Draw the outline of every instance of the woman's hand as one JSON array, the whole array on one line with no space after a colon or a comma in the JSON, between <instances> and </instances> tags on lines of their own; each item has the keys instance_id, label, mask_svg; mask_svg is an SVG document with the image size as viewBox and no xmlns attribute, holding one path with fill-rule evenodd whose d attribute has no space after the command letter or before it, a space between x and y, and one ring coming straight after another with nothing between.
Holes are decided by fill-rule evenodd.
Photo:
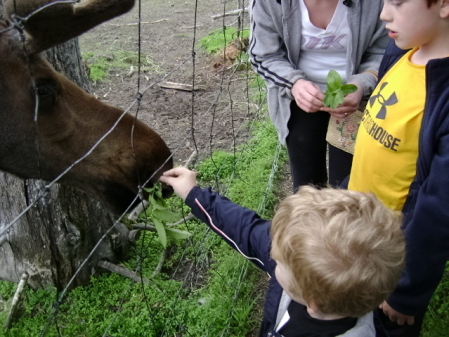
<instances>
[{"instance_id":1,"label":"woman's hand","mask_svg":"<svg viewBox=\"0 0 449 337\"><path fill-rule=\"evenodd\" d=\"M296 81L291 90L291 92L299 108L308 113L318 112L316 111L322 110L323 106L324 95L318 85L303 79L299 79L301 80Z\"/></svg>"}]
</instances>

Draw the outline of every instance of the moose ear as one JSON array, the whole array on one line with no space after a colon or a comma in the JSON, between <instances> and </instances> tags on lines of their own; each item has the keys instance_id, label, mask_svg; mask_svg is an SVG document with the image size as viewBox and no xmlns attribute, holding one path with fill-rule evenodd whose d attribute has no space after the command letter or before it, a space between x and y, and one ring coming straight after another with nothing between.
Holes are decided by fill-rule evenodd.
<instances>
[{"instance_id":1,"label":"moose ear","mask_svg":"<svg viewBox=\"0 0 449 337\"><path fill-rule=\"evenodd\" d=\"M5 17L11 20L20 21L24 28L26 37L26 45L27 49L30 54L35 54L67 41L72 38L76 37L102 23L128 11L134 6L135 0L87 0L80 3L75 0L71 1L37 0L5 0L4 5Z\"/></svg>"}]
</instances>

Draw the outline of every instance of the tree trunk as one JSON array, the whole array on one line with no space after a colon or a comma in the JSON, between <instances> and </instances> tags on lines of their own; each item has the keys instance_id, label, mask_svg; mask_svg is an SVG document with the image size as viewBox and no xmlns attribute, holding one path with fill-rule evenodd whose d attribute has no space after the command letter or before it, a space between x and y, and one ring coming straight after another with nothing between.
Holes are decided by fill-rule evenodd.
<instances>
[{"instance_id":1,"label":"tree trunk","mask_svg":"<svg viewBox=\"0 0 449 337\"><path fill-rule=\"evenodd\" d=\"M18 283L25 271L29 274L28 284L34 288L41 288L51 285L60 289L64 288L105 232L114 224L114 219L94 198L73 188L54 184L45 200L33 207L13 225L4 235L0 236L0 279ZM0 172L0 232L28 206L39 194L43 182L29 180L25 181L6 173ZM129 249L128 228L118 223L94 252L92 256L80 270L70 288L88 283L91 275L96 274L97 265L100 260L115 262L125 257ZM77 38L64 44L46 52L47 59L61 72L86 91L91 89L82 61ZM0 17L2 4L0 1ZM98 273L103 269L98 268Z\"/></svg>"}]
</instances>

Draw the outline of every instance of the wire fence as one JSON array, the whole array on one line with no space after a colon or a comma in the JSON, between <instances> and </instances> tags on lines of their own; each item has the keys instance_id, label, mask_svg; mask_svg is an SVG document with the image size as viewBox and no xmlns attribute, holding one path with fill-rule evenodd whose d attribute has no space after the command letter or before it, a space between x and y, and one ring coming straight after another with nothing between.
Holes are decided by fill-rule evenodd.
<instances>
[{"instance_id":1,"label":"wire fence","mask_svg":"<svg viewBox=\"0 0 449 337\"><path fill-rule=\"evenodd\" d=\"M45 183L35 198L13 219L0 228L0 239L7 236L16 223L40 202L45 206L49 204L48 197L50 189L80 162L86 159L94 150L115 128L125 114L133 112L136 119L146 114L141 102L147 98L151 101L152 90L159 84L174 76L185 77L185 68L190 69L191 98L190 103L190 129L184 130L185 125L177 127L173 120L173 129L182 136L171 142L170 147L175 158L188 148L197 153L199 158L211 160L215 166L215 176L219 177L224 164L214 161L213 153L218 150L225 150L232 154L234 164L232 172L226 182L216 179L213 183L215 189L225 196L234 181L241 178L235 169L244 153L252 150L247 138L264 116L257 111L265 102L254 102L249 83L254 76L249 66L239 67L246 61L241 59L232 65L210 73L218 85L208 92L208 107L204 103L204 97L199 105L197 86L201 85L197 70L205 65L198 62L198 53L202 50L198 45L198 12L204 4L210 5L210 1L197 0L184 5L191 6L192 33L183 39L191 39L191 49L186 51L186 57L181 59L170 69L145 86L141 62L138 63L137 78L135 84L135 98L128 104L123 113L110 130L103 135L93 147L51 182ZM216 235L208 230L198 229L189 219L184 226L195 235L181 244L162 249L155 235L143 231L133 254L133 261L128 263L134 274L141 275L138 281L142 307L147 313L147 322L135 322L146 327L146 334L135 333L130 330L120 332L121 315L135 294L135 280L128 281L115 301L109 317L103 317L102 336L197 336L186 324L190 308L179 303L206 285L208 272L220 274L219 268L211 268L214 248L217 244ZM66 324L72 320L66 314L74 302L67 303L67 297L75 279L95 253L97 249L118 225L122 224L133 209L132 204L142 200L138 193L127 209L115 219L112 225L91 248L90 252L78 265L77 269L63 289L56 293L56 298L50 308L45 310L46 322L39 332L39 336L66 336ZM231 325L239 320L238 302L241 289L247 285L250 263L243 259L236 259L233 275L220 275L223 287L232 290L231 304L228 308L226 323L210 321L209 325L220 325L220 336L236 335ZM218 28L223 29L210 37L211 41L220 36L228 27L236 27L237 31L242 32L249 27L247 8L249 4L242 0L235 1L215 0L217 11L222 21L216 20ZM177 280L170 290L160 288L158 284L142 276L152 274L155 267L153 262L149 263L149 247L159 247L160 261L166 261L167 255L177 256L171 266L162 267L170 280ZM263 214L268 205L267 197L272 191L275 177L282 162L281 158L282 148L277 144L262 197L258 200L256 212ZM137 53L142 60L143 22L149 22L141 8L151 5L149 1L141 0L136 3L137 11ZM151 225L151 218L140 217L144 225ZM57 1L37 10L42 12L47 6L56 5L67 1ZM203 336L216 336L215 332L203 331ZM230 284L226 283L228 279L237 280ZM151 43L165 43L149 39ZM161 295L167 303L161 304ZM73 324L77 324L77 318L73 318ZM200 62L208 59L203 56ZM99 301L109 302L98 297ZM260 87L254 90L265 90ZM84 320L92 319L84 316ZM141 187L150 181L151 177Z\"/></svg>"}]
</instances>

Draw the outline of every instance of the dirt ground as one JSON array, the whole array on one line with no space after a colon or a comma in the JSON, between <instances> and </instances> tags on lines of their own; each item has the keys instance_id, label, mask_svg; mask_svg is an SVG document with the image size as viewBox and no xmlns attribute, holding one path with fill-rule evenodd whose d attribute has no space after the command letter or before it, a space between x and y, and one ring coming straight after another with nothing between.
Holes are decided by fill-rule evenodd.
<instances>
[{"instance_id":1,"label":"dirt ground","mask_svg":"<svg viewBox=\"0 0 449 337\"><path fill-rule=\"evenodd\" d=\"M193 47L199 39L207 35L224 24L237 28L237 15L213 20L213 16L237 9L239 5L237 1L228 1L224 3L218 0L209 1L160 0L156 1L142 0L140 12L138 1L132 11L116 19L106 22L80 37L81 52L100 51L106 55L118 50L130 52L138 52L140 47L141 60L151 60L152 67L146 67L147 63L143 62L140 79L140 92L144 93L137 116L161 135L173 152L175 163L180 164L185 162L194 149L198 150L200 159L210 155L212 149L229 149L234 141L240 143L246 141L247 131L243 123L251 119L250 105L247 101L246 90L247 83L245 74L235 73L233 68L225 71L217 64L217 60L207 56L203 50L195 49L195 63L193 63ZM137 96L138 88L138 74L136 66L131 77L129 68L113 72L107 81L95 83L93 93L100 99L112 105L127 109ZM160 87L160 81L192 84L194 79L195 90L194 96L191 91L168 89ZM248 17L246 13L242 17L245 28L249 26ZM128 112L135 114L137 109L135 104ZM138 24L140 15L140 36Z\"/></svg>"}]
</instances>

